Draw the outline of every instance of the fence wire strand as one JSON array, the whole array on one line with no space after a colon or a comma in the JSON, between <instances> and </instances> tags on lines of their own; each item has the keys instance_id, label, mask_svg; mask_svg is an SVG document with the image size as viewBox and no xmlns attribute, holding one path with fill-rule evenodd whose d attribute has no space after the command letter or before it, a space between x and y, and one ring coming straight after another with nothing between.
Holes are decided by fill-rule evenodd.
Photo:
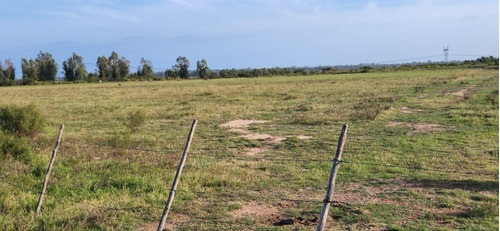
<instances>
[{"instance_id":1,"label":"fence wire strand","mask_svg":"<svg viewBox=\"0 0 500 231\"><path fill-rule=\"evenodd\" d=\"M285 162L308 163L319 163L332 162L332 160L326 159L308 159L288 158L284 158L264 156L239 156L227 151L227 149L206 149L204 150L198 150L189 153L190 156L199 157L212 157L218 159L244 160L251 161L262 161ZM492 176L497 176L497 173L487 173L463 171L446 171L441 169L437 169L420 167L411 167L392 164L385 164L348 160L342 160L341 163L371 166L376 166L405 169L413 171L422 171L437 172L449 174L477 175ZM125 146L118 146L95 143L90 143L66 141L62 140L61 144L67 144L100 147L112 149L118 149L165 154L174 154L183 152L180 150L174 150L170 149L162 150L148 149ZM241 148L239 147L228 147L231 148ZM352 152L357 150L348 150ZM335 145L332 143L324 143L329 144Z\"/></svg>"}]
</instances>

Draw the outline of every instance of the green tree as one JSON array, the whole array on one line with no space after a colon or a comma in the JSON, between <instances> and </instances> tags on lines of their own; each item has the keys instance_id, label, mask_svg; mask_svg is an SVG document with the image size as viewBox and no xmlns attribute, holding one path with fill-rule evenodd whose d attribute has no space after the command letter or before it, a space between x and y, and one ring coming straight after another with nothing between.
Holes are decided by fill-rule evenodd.
<instances>
[{"instance_id":1,"label":"green tree","mask_svg":"<svg viewBox=\"0 0 500 231\"><path fill-rule=\"evenodd\" d=\"M22 79L25 80L35 80L35 81L39 80L38 77L38 63L31 59L28 61L27 59L23 58L22 57L21 63L22 75Z\"/></svg>"},{"instance_id":2,"label":"green tree","mask_svg":"<svg viewBox=\"0 0 500 231\"><path fill-rule=\"evenodd\" d=\"M173 69L177 71L179 77L182 78L187 79L189 76L189 70L188 72L189 65L189 61L186 57L182 56L179 56L176 60L177 64L173 66Z\"/></svg>"},{"instance_id":3,"label":"green tree","mask_svg":"<svg viewBox=\"0 0 500 231\"><path fill-rule=\"evenodd\" d=\"M177 78L178 76L178 75L177 71L176 71L172 69L167 69L165 72L165 76L168 78Z\"/></svg>"},{"instance_id":4,"label":"green tree","mask_svg":"<svg viewBox=\"0 0 500 231\"><path fill-rule=\"evenodd\" d=\"M122 80L128 77L129 73L130 61L123 57L120 60L117 53L113 51L109 57L109 58L102 56L98 57L97 62L97 71L100 79L106 79L111 81Z\"/></svg>"},{"instance_id":5,"label":"green tree","mask_svg":"<svg viewBox=\"0 0 500 231\"><path fill-rule=\"evenodd\" d=\"M40 51L36 60L38 71L38 80L43 81L55 81L57 72L57 64L50 53Z\"/></svg>"},{"instance_id":6,"label":"green tree","mask_svg":"<svg viewBox=\"0 0 500 231\"><path fill-rule=\"evenodd\" d=\"M110 80L118 80L120 77L119 59L119 58L116 52L113 51L109 57L108 59L111 69L111 76L108 77L108 78L110 77Z\"/></svg>"},{"instance_id":7,"label":"green tree","mask_svg":"<svg viewBox=\"0 0 500 231\"><path fill-rule=\"evenodd\" d=\"M13 64L10 59L6 59L5 62L5 66L3 66L0 62L0 79L1 81L6 80L15 80L15 68Z\"/></svg>"},{"instance_id":8,"label":"green tree","mask_svg":"<svg viewBox=\"0 0 500 231\"><path fill-rule=\"evenodd\" d=\"M147 77L153 77L154 75L152 63L150 60L145 60L142 56L141 60L140 65L138 68L137 72L138 76Z\"/></svg>"},{"instance_id":9,"label":"green tree","mask_svg":"<svg viewBox=\"0 0 500 231\"><path fill-rule=\"evenodd\" d=\"M87 78L88 73L87 73L85 64L83 62L83 58L75 53L73 53L73 55L65 61L63 63L63 68L65 77L64 77L66 81L68 81L83 80Z\"/></svg>"},{"instance_id":10,"label":"green tree","mask_svg":"<svg viewBox=\"0 0 500 231\"><path fill-rule=\"evenodd\" d=\"M126 58L122 56L121 59L118 60L119 78L121 80L125 79L128 77L130 70L130 61L126 59Z\"/></svg>"},{"instance_id":11,"label":"green tree","mask_svg":"<svg viewBox=\"0 0 500 231\"><path fill-rule=\"evenodd\" d=\"M5 75L5 73L3 69L3 66L0 62L0 81L2 81L6 80Z\"/></svg>"},{"instance_id":12,"label":"green tree","mask_svg":"<svg viewBox=\"0 0 500 231\"><path fill-rule=\"evenodd\" d=\"M96 63L98 70L97 68L98 75L100 79L111 79L112 74L112 70L111 65L108 59L104 56L99 56Z\"/></svg>"},{"instance_id":13,"label":"green tree","mask_svg":"<svg viewBox=\"0 0 500 231\"><path fill-rule=\"evenodd\" d=\"M209 66L208 68L206 60L202 59L201 61L197 61L197 71L198 77L202 78L203 79L208 79L210 77L209 72Z\"/></svg>"}]
</instances>

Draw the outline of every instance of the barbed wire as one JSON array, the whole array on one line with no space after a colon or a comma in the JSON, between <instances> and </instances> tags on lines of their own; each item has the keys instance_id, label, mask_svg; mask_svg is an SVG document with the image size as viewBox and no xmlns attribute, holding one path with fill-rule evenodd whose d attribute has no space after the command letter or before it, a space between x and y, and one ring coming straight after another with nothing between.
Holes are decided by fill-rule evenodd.
<instances>
[{"instance_id":1,"label":"barbed wire","mask_svg":"<svg viewBox=\"0 0 500 231\"><path fill-rule=\"evenodd\" d=\"M458 170L452 171L447 171L439 169L426 168L422 167L415 167L401 166L389 164L382 164L366 162L361 162L346 160L342 160L339 162L343 163L352 164L364 165L373 166L381 166L393 168L399 168L418 171L425 171L438 172L452 174L456 174L456 173L468 175L481 175L498 176L498 174L496 173L488 173L474 172L470 172L456 171Z\"/></svg>"},{"instance_id":2,"label":"barbed wire","mask_svg":"<svg viewBox=\"0 0 500 231\"><path fill-rule=\"evenodd\" d=\"M259 161L265 160L268 161L274 161L281 162L285 161L296 162L331 162L331 160L307 159L309 160L300 159L286 158L279 158L266 156L260 157L243 156L227 155L218 155L203 153L189 153L188 155L196 156L209 157L213 157L221 159L236 159L240 160Z\"/></svg>"},{"instance_id":3,"label":"barbed wire","mask_svg":"<svg viewBox=\"0 0 500 231\"><path fill-rule=\"evenodd\" d=\"M187 155L198 157L213 157L219 159L248 160L246 161L262 161L285 162L319 163L332 162L332 160L326 159L308 159L286 158L281 158L265 156L261 157L257 156L239 156L233 155L225 149L215 149L213 150L205 150L208 152L192 152ZM355 164L369 166L379 166L404 169L415 171L423 171L438 172L450 174L478 175L491 176L497 176L497 173L488 173L464 171L446 171L441 169L437 169L420 167L413 167L390 164L385 164L347 160L342 160L341 163ZM82 145L104 147L114 149L120 149L138 151L160 153L164 154L167 153L173 154L174 153L182 153L182 151L168 150L162 150L146 149L134 147L109 145L94 143L88 143L65 141L60 142L76 145ZM230 147L234 149L239 147ZM358 150L350 150L353 151L360 151ZM222 155L216 155L218 154L224 154Z\"/></svg>"},{"instance_id":4,"label":"barbed wire","mask_svg":"<svg viewBox=\"0 0 500 231\"><path fill-rule=\"evenodd\" d=\"M134 147L126 146L119 146L104 144L92 143L74 142L61 140L61 146L65 143L69 144L78 145L92 146L97 147L101 147L113 149L117 149L130 150L146 152L165 153L182 153L182 150L178 151L170 149L159 150L151 149L147 149Z\"/></svg>"}]
</instances>

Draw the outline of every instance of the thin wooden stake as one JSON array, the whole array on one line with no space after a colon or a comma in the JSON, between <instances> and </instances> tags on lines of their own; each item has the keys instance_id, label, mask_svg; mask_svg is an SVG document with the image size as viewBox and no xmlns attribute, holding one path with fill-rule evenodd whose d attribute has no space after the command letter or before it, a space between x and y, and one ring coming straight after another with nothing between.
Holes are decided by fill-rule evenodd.
<instances>
[{"instance_id":1,"label":"thin wooden stake","mask_svg":"<svg viewBox=\"0 0 500 231\"><path fill-rule=\"evenodd\" d=\"M50 175L50 174L54 161L61 139L64 127L64 123L63 125L62 123L58 134L57 141L53 150L53 151L49 164L45 177L43 185L39 198L38 202L36 206L35 215L36 217L39 213L41 208L42 200L43 202L43 197L45 193Z\"/></svg>"},{"instance_id":2,"label":"thin wooden stake","mask_svg":"<svg viewBox=\"0 0 500 231\"><path fill-rule=\"evenodd\" d=\"M167 203L164 209L163 214L160 221L158 226L157 231L162 231L166 219L174 198L176 188L186 160L187 154L189 150L192 138L193 137L197 122L197 120L194 120L191 127L183 154L177 170L175 178L171 188Z\"/></svg>"},{"instance_id":3,"label":"thin wooden stake","mask_svg":"<svg viewBox=\"0 0 500 231\"><path fill-rule=\"evenodd\" d=\"M336 153L334 158L332 167L327 188L325 199L323 203L322 209L318 225L316 230L321 231L324 229L328 215L329 208L331 203L335 185L337 171L341 158L346 137L348 125L344 124L339 138Z\"/></svg>"}]
</instances>

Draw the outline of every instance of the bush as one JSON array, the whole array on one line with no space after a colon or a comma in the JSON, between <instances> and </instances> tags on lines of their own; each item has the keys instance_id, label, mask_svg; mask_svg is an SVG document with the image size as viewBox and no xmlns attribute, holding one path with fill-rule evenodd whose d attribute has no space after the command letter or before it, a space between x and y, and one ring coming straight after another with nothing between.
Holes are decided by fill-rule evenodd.
<instances>
[{"instance_id":1,"label":"bush","mask_svg":"<svg viewBox=\"0 0 500 231\"><path fill-rule=\"evenodd\" d=\"M12 105L7 106L0 106L0 129L7 133L11 134L18 137L27 136L34 137L43 130L45 125L46 119L38 110L34 105L29 105L24 107Z\"/></svg>"},{"instance_id":2,"label":"bush","mask_svg":"<svg viewBox=\"0 0 500 231\"><path fill-rule=\"evenodd\" d=\"M140 110L137 110L130 113L129 114L125 121L125 125L129 128L131 132L136 132L139 128L140 127L144 125L146 121L146 116L144 112Z\"/></svg>"},{"instance_id":3,"label":"bush","mask_svg":"<svg viewBox=\"0 0 500 231\"><path fill-rule=\"evenodd\" d=\"M9 134L3 134L0 130L0 156L2 160L12 158L26 163L30 162L31 158L31 146L27 143L26 139L15 137Z\"/></svg>"}]
</instances>

